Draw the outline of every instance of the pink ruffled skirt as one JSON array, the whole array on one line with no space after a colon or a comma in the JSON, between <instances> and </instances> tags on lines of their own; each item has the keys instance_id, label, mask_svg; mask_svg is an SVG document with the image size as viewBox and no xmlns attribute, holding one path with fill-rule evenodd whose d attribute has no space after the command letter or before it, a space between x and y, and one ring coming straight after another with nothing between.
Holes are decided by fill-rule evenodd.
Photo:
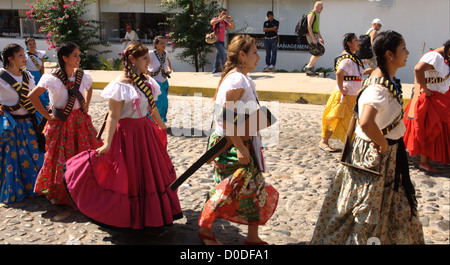
<instances>
[{"instance_id":1,"label":"pink ruffled skirt","mask_svg":"<svg viewBox=\"0 0 450 265\"><path fill-rule=\"evenodd\" d=\"M182 218L182 212L177 193L168 187L176 178L176 174L170 158L165 148L159 139L156 125L149 119L145 117L137 119L125 118L119 121L108 153L96 158L96 151L92 150L81 153L66 162L65 181L69 192L78 209L86 216L98 222L111 226L123 228L143 229L147 227L158 227L170 225L177 219Z\"/></svg>"}]
</instances>

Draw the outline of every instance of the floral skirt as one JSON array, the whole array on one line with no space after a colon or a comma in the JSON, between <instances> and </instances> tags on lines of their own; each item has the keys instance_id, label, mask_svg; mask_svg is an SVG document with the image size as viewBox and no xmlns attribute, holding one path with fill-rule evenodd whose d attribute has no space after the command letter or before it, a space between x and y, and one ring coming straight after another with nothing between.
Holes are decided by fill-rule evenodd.
<instances>
[{"instance_id":1,"label":"floral skirt","mask_svg":"<svg viewBox=\"0 0 450 265\"><path fill-rule=\"evenodd\" d=\"M331 139L337 139L344 143L349 125L351 119L353 114L353 110L355 106L357 96L346 95L342 99L342 103L341 100L342 95L339 90L334 89L326 105L322 118L322 137L325 137L326 130L333 132Z\"/></svg>"},{"instance_id":2,"label":"floral skirt","mask_svg":"<svg viewBox=\"0 0 450 265\"><path fill-rule=\"evenodd\" d=\"M21 201L26 197L33 197L37 195L33 190L38 173L42 166L44 159L44 153L39 151L37 137L31 120L27 115L21 116L12 116L6 113L0 117L1 126L0 143L0 201L4 203L8 203L16 201Z\"/></svg>"},{"instance_id":3,"label":"floral skirt","mask_svg":"<svg viewBox=\"0 0 450 265\"><path fill-rule=\"evenodd\" d=\"M366 244L370 238L378 238L382 244L424 244L422 225L418 218L413 214L406 195L405 189L400 183L398 189L394 188L397 148L397 144L390 146L385 154L381 155L380 168L381 175L375 175L345 166L341 166L331 184L322 206L312 239L311 244ZM371 143L356 136L353 144L352 161L362 164L364 157L357 154L365 154L370 147Z\"/></svg>"},{"instance_id":4,"label":"floral skirt","mask_svg":"<svg viewBox=\"0 0 450 265\"><path fill-rule=\"evenodd\" d=\"M216 158L214 162L214 178L217 185L209 192L209 197L206 203L199 219L199 225L210 228L216 218L223 219L237 223L249 225L264 225L270 218L276 209L279 195L276 189L266 182L254 159L253 148L251 148L251 141L243 142L249 150L251 155L249 164L243 165L238 162L237 154L237 150L233 145L225 152ZM220 137L214 133L211 136L208 147L210 148L220 140Z\"/></svg>"},{"instance_id":5,"label":"floral skirt","mask_svg":"<svg viewBox=\"0 0 450 265\"><path fill-rule=\"evenodd\" d=\"M61 204L74 205L63 182L64 166L67 160L72 157L83 151L91 149L96 149L102 145L102 142L96 139L97 132L92 123L91 117L80 110L76 109L71 112L66 121L59 120L59 119L48 121L44 131L46 138L46 152L43 166L39 173L35 186L35 192L42 195L46 195L49 200L56 199L56 204Z\"/></svg>"}]
</instances>

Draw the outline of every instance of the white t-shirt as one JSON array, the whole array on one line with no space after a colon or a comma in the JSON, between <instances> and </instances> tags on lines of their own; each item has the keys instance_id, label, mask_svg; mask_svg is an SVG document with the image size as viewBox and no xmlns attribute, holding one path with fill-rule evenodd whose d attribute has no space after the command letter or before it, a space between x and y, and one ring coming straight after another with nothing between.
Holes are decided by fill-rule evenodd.
<instances>
[{"instance_id":1,"label":"white t-shirt","mask_svg":"<svg viewBox=\"0 0 450 265\"><path fill-rule=\"evenodd\" d=\"M125 37L124 35L124 39L128 41L129 39L129 44L139 41L139 38L137 34L134 30L131 30L131 32L126 32Z\"/></svg>"},{"instance_id":2,"label":"white t-shirt","mask_svg":"<svg viewBox=\"0 0 450 265\"><path fill-rule=\"evenodd\" d=\"M1 78L0 79L0 104L8 106L14 106L18 104L19 102L19 96L17 92L11 85ZM35 87L35 83L33 75L31 75L28 71L27 73L29 77L29 90L32 91ZM28 111L23 107L15 111L11 112L11 114L16 115L23 115L28 114ZM21 86L22 84L22 76L16 76L11 73L3 68L1 68L10 74Z\"/></svg>"},{"instance_id":3,"label":"white t-shirt","mask_svg":"<svg viewBox=\"0 0 450 265\"><path fill-rule=\"evenodd\" d=\"M347 57L346 59L341 60L339 64L338 63L338 68L339 68L345 71L345 76L357 76L361 79L363 75L364 71L364 69L356 63ZM361 87L361 81L345 81L344 79L343 83L343 87L348 89L347 90L347 94L349 95L356 96ZM339 86L338 88L337 84L335 89L339 90Z\"/></svg>"},{"instance_id":4,"label":"white t-shirt","mask_svg":"<svg viewBox=\"0 0 450 265\"><path fill-rule=\"evenodd\" d=\"M154 50L150 50L149 52L150 62L148 69L151 72L158 72L161 64L158 59L156 55ZM153 78L157 81L161 83L166 81L167 79L163 77L161 72L159 72L157 76L153 76ZM167 71L168 71L169 64L168 66L167 52L166 51L166 56L164 64L164 70Z\"/></svg>"},{"instance_id":5,"label":"white t-shirt","mask_svg":"<svg viewBox=\"0 0 450 265\"><path fill-rule=\"evenodd\" d=\"M420 62L424 62L434 67L434 69L429 70L425 72L425 78L433 78L437 77L444 78L450 74L450 66L445 63L444 58L440 53L433 51L425 54L420 60ZM439 92L445 94L449 90L450 82L450 78L447 78L444 82L440 83L428 83L427 86L430 90Z\"/></svg>"},{"instance_id":6,"label":"white t-shirt","mask_svg":"<svg viewBox=\"0 0 450 265\"><path fill-rule=\"evenodd\" d=\"M26 64L27 70L32 71L39 71L39 69L35 66L34 62L30 59L30 55L27 54L29 53L25 53L26 59ZM35 52L37 52L36 56L32 55L36 61L41 67L42 65L42 58L45 56L46 52L44 51L38 50ZM36 57L37 55L37 59Z\"/></svg>"},{"instance_id":7,"label":"white t-shirt","mask_svg":"<svg viewBox=\"0 0 450 265\"><path fill-rule=\"evenodd\" d=\"M51 106L60 109L64 109L68 103L69 95L65 85L63 83L59 78L54 76L51 74L44 74L37 85L38 87L42 87L48 90L50 103ZM84 96L85 92L91 89L92 82L92 78L88 72L84 71L79 91ZM73 109L80 109L80 104L77 98L76 100ZM69 78L71 82L75 81L75 77Z\"/></svg>"},{"instance_id":8,"label":"white t-shirt","mask_svg":"<svg viewBox=\"0 0 450 265\"><path fill-rule=\"evenodd\" d=\"M220 86L216 97L215 104L216 106L221 108L226 102L226 94L228 91L243 88L244 92L241 98L236 103L236 109L238 114L248 114L250 115L258 109L256 89L255 91L256 83L249 77L242 74L243 73L235 72L228 75L222 82ZM223 128L223 122L219 119L215 119L215 130L218 135L223 136L226 134Z\"/></svg>"},{"instance_id":9,"label":"white t-shirt","mask_svg":"<svg viewBox=\"0 0 450 265\"><path fill-rule=\"evenodd\" d=\"M238 115L246 114L250 115L258 110L258 106L256 88L256 84L248 75L246 76L239 72L235 72L228 75L223 81L219 87L215 102L215 106L221 108L225 104L227 91L244 88L244 92L239 100L235 104ZM262 146L260 134L254 132L252 139L252 144L256 162L261 171L265 172L266 166L261 147ZM226 134L221 120L215 117L215 133L223 137Z\"/></svg>"},{"instance_id":10,"label":"white t-shirt","mask_svg":"<svg viewBox=\"0 0 450 265\"><path fill-rule=\"evenodd\" d=\"M402 110L402 107L394 96L390 93L388 89L381 85L378 84L374 85L369 85L362 94L357 102L359 111L359 119L363 110L363 106L366 104L374 107L377 111L375 118L375 122L380 130L381 130L390 125L399 118ZM392 130L387 134L383 136L390 139L395 140L401 138L405 134L406 128L402 120L399 125ZM371 141L369 137L362 131L361 126L357 123L355 133L360 137L367 141Z\"/></svg>"}]
</instances>

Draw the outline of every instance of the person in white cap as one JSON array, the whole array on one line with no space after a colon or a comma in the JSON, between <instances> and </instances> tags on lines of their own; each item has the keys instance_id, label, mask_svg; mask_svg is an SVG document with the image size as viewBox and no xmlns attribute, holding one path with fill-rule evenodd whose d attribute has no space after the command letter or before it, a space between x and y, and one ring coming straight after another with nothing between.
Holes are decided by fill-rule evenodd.
<instances>
[{"instance_id":1,"label":"person in white cap","mask_svg":"<svg viewBox=\"0 0 450 265\"><path fill-rule=\"evenodd\" d=\"M377 35L378 31L380 30L382 26L382 22L379 18L375 18L372 22L372 26L366 33L366 35L370 35L371 43L372 45L373 41ZM373 58L367 60L367 64L368 64L370 68L374 69L377 67L376 62L375 56L371 57Z\"/></svg>"}]
</instances>

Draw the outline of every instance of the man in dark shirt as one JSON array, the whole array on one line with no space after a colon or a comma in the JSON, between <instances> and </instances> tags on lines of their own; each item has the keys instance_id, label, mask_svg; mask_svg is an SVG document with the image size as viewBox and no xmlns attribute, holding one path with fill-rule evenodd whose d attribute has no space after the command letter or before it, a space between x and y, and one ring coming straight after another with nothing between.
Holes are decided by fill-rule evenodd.
<instances>
[{"instance_id":1,"label":"man in dark shirt","mask_svg":"<svg viewBox=\"0 0 450 265\"><path fill-rule=\"evenodd\" d=\"M274 19L274 15L272 11L268 11L267 16L268 20L264 22L263 29L265 33L265 37L264 44L266 51L266 65L263 71L274 71L276 62L277 54L278 37L279 21Z\"/></svg>"}]
</instances>

